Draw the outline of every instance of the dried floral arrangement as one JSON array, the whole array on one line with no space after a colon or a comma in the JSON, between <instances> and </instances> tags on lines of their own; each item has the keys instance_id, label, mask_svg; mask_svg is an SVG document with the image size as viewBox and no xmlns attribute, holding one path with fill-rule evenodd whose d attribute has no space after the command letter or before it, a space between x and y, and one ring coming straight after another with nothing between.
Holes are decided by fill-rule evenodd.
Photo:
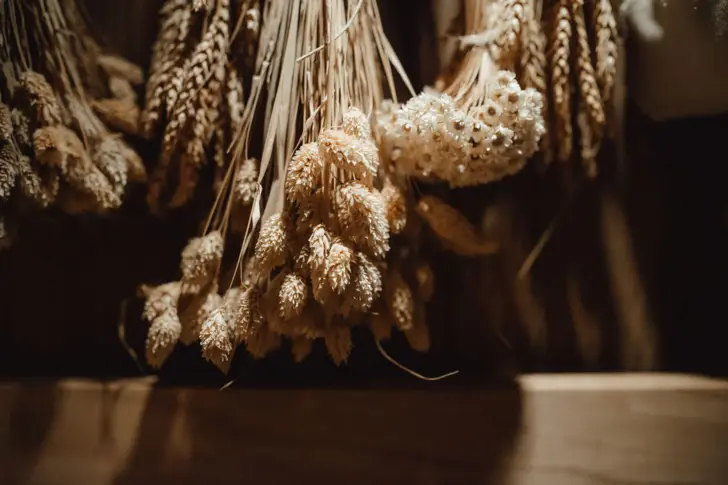
<instances>
[{"instance_id":1,"label":"dried floral arrangement","mask_svg":"<svg viewBox=\"0 0 728 485\"><path fill-rule=\"evenodd\" d=\"M299 362L310 352L313 340L322 338L335 363L346 362L352 347L350 330L353 325L369 323L377 338L386 339L393 325L405 332L414 347L425 351L429 344L424 318L424 302L432 295L432 272L420 256L402 254L391 264L390 235L406 232L408 207L413 204L404 179L399 179L380 163L378 147L370 124L370 115L384 103L385 86L394 97L393 67L409 85L383 31L376 1L331 2L267 0L260 10L259 48L253 66L249 92L238 125L233 125L235 140L229 151L217 197L201 237L193 239L181 255L182 280L146 290L145 316L151 325L147 340L147 360L154 366L161 365L179 341L186 344L199 340L204 358L227 372L237 345L244 344L250 354L260 358L281 345L282 339L290 340L293 354ZM262 113L264 126L259 165L250 155L253 123ZM195 6L169 0L162 11L163 22L172 4L195 16ZM239 253L231 268L223 268L223 251L238 247ZM236 210L242 199L253 205L250 218ZM224 0L207 4L211 12L229 6ZM230 235L242 229L242 244ZM185 151L191 146L188 139L178 139ZM222 47L231 57L242 51ZM165 138L173 121L167 120L163 142ZM210 138L204 135L199 144L206 145ZM172 50L157 45L154 52ZM182 164L176 170L182 178Z\"/></svg>"},{"instance_id":2,"label":"dried floral arrangement","mask_svg":"<svg viewBox=\"0 0 728 485\"><path fill-rule=\"evenodd\" d=\"M0 3L0 47L3 75L0 84L0 235L1 246L11 243L15 221L29 210L54 206L68 213L101 213L118 208L122 203L128 183L146 181L146 170L139 156L124 140L120 133L136 133L139 110L136 100L135 87L143 82L141 68L116 56L106 54L93 37L75 0L11 0Z\"/></svg>"},{"instance_id":3,"label":"dried floral arrangement","mask_svg":"<svg viewBox=\"0 0 728 485\"><path fill-rule=\"evenodd\" d=\"M141 123L142 133L161 142L160 161L151 178L148 200L152 209L179 207L192 198L206 159L214 159L216 199L199 237L192 239L181 255L181 280L142 289L146 300L144 315L151 325L147 338L147 362L159 368L178 344L200 343L203 357L227 373L238 345L259 359L288 341L296 361L304 360L316 339L322 339L335 364L345 363L352 349L351 327L367 324L377 341L389 339L393 327L405 333L412 349L426 351L430 346L425 310L434 292L434 275L424 242L433 235L441 248L468 258L494 254L500 248L433 187L461 188L490 184L521 171L530 159L579 161L587 175L596 176L598 150L608 132L620 39L609 0L591 2L558 0L544 5L538 0L464 0L465 24L457 57L435 85L416 96L383 32L376 1L272 0L249 2L167 0L161 12L161 29L154 50ZM396 70L413 96L403 104L397 102L392 81ZM385 100L385 85L394 100Z\"/></svg>"}]
</instances>

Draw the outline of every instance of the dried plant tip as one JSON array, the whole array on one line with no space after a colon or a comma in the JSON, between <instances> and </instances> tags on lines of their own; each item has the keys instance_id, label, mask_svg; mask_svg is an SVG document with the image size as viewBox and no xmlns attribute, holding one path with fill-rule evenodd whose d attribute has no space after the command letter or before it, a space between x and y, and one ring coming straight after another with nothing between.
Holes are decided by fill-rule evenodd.
<instances>
[{"instance_id":1,"label":"dried plant tip","mask_svg":"<svg viewBox=\"0 0 728 485\"><path fill-rule=\"evenodd\" d=\"M200 342L202 349L202 354L204 358L212 363L225 373L229 367L229 363L233 349L224 313L222 309L215 309L202 325L200 331Z\"/></svg>"},{"instance_id":2,"label":"dried plant tip","mask_svg":"<svg viewBox=\"0 0 728 485\"><path fill-rule=\"evenodd\" d=\"M144 285L140 288L140 292L145 296L145 302L143 312L143 318L151 323L159 317L166 314L177 315L177 305L180 292L180 284L177 280L154 287L149 287Z\"/></svg>"},{"instance_id":3,"label":"dried plant tip","mask_svg":"<svg viewBox=\"0 0 728 485\"><path fill-rule=\"evenodd\" d=\"M314 298L322 304L328 295L328 291L327 270L326 266L333 238L326 228L323 224L318 224L312 231L308 243L310 252L309 255L308 266L310 270Z\"/></svg>"},{"instance_id":4,"label":"dried plant tip","mask_svg":"<svg viewBox=\"0 0 728 485\"><path fill-rule=\"evenodd\" d=\"M466 256L474 256L494 254L497 250L497 244L486 240L467 219L463 214L437 197L431 196L423 196L418 203L416 210L429 226L433 232L446 248L455 253Z\"/></svg>"},{"instance_id":5,"label":"dried plant tip","mask_svg":"<svg viewBox=\"0 0 728 485\"><path fill-rule=\"evenodd\" d=\"M182 326L181 342L185 345L190 345L198 341L200 337L200 331L203 324L215 310L219 308L221 304L221 297L217 292L217 288L215 284L195 294L181 294L178 304L178 312Z\"/></svg>"},{"instance_id":6,"label":"dried plant tip","mask_svg":"<svg viewBox=\"0 0 728 485\"><path fill-rule=\"evenodd\" d=\"M370 328L375 338L380 341L386 341L391 339L392 328L392 324L391 322L384 313L373 313L370 318Z\"/></svg>"},{"instance_id":7,"label":"dried plant tip","mask_svg":"<svg viewBox=\"0 0 728 485\"><path fill-rule=\"evenodd\" d=\"M347 361L353 347L352 342L350 329L348 327L336 326L327 330L324 338L327 350L333 362L338 366Z\"/></svg>"},{"instance_id":8,"label":"dried plant tip","mask_svg":"<svg viewBox=\"0 0 728 485\"><path fill-rule=\"evenodd\" d=\"M351 241L364 247L376 257L382 257L389 249L389 227L386 206L383 198L379 192L373 191L360 183L350 183L339 186L336 197L336 214L340 224L344 230L344 236Z\"/></svg>"},{"instance_id":9,"label":"dried plant tip","mask_svg":"<svg viewBox=\"0 0 728 485\"><path fill-rule=\"evenodd\" d=\"M109 128L123 132L127 134L134 135L138 133L139 112L139 108L133 100L108 98L110 99L94 100L91 101L91 106L95 112L99 117Z\"/></svg>"},{"instance_id":10,"label":"dried plant tip","mask_svg":"<svg viewBox=\"0 0 728 485\"><path fill-rule=\"evenodd\" d=\"M364 254L360 252L356 254L354 266L352 274L352 281L347 301L351 306L353 310L363 313L368 312L374 303L380 296L382 289L382 279L380 271L372 261Z\"/></svg>"},{"instance_id":11,"label":"dried plant tip","mask_svg":"<svg viewBox=\"0 0 728 485\"><path fill-rule=\"evenodd\" d=\"M255 257L259 270L260 274L266 274L285 263L288 256L288 221L286 216L282 213L272 215L262 225L255 248Z\"/></svg>"},{"instance_id":12,"label":"dried plant tip","mask_svg":"<svg viewBox=\"0 0 728 485\"><path fill-rule=\"evenodd\" d=\"M18 153L10 143L4 142L0 142L0 202L7 200L10 196L16 184L19 175L17 166L19 157Z\"/></svg>"},{"instance_id":13,"label":"dried plant tip","mask_svg":"<svg viewBox=\"0 0 728 485\"><path fill-rule=\"evenodd\" d=\"M240 295L238 305L235 312L232 317L233 325L232 340L235 345L245 342L260 327L264 325L264 317L260 308L260 295L257 289L251 288L246 288Z\"/></svg>"},{"instance_id":14,"label":"dried plant tip","mask_svg":"<svg viewBox=\"0 0 728 485\"><path fill-rule=\"evenodd\" d=\"M501 68L511 68L514 64L520 50L522 42L522 32L525 21L526 12L523 0L502 0L497 4L500 9L500 14L497 19L497 27L499 30L494 42L491 46L491 54Z\"/></svg>"},{"instance_id":15,"label":"dried plant tip","mask_svg":"<svg viewBox=\"0 0 728 485\"><path fill-rule=\"evenodd\" d=\"M414 299L410 288L398 270L393 268L387 273L385 284L385 296L388 309L394 323L400 330L404 331L412 328L414 320Z\"/></svg>"},{"instance_id":16,"label":"dried plant tip","mask_svg":"<svg viewBox=\"0 0 728 485\"><path fill-rule=\"evenodd\" d=\"M596 0L594 4L593 19L593 30L595 37L595 46L596 74L603 100L606 104L611 100L617 76L617 65L619 49L618 44L620 40L616 19L613 10L611 0Z\"/></svg>"},{"instance_id":17,"label":"dried plant tip","mask_svg":"<svg viewBox=\"0 0 728 485\"><path fill-rule=\"evenodd\" d=\"M11 115L11 111L8 106L0 102L0 142L8 142L12 139L13 133L13 125Z\"/></svg>"},{"instance_id":18,"label":"dried plant tip","mask_svg":"<svg viewBox=\"0 0 728 485\"><path fill-rule=\"evenodd\" d=\"M304 361L310 354L312 350L313 344L313 340L309 339L305 337L297 337L292 340L291 349L294 359L296 363L300 363Z\"/></svg>"},{"instance_id":19,"label":"dried plant tip","mask_svg":"<svg viewBox=\"0 0 728 485\"><path fill-rule=\"evenodd\" d=\"M22 103L27 103L29 107L33 110L36 123L42 126L60 124L62 120L61 108L54 90L48 83L42 74L32 71L26 71L20 75L19 82L16 93L20 98Z\"/></svg>"},{"instance_id":20,"label":"dried plant tip","mask_svg":"<svg viewBox=\"0 0 728 485\"><path fill-rule=\"evenodd\" d=\"M394 184L389 178L385 178L384 185L381 194L384 200L389 227L392 234L400 234L406 226L407 222L407 201L403 190L399 186Z\"/></svg>"},{"instance_id":21,"label":"dried plant tip","mask_svg":"<svg viewBox=\"0 0 728 485\"><path fill-rule=\"evenodd\" d=\"M322 164L317 143L308 143L301 146L294 155L291 162L288 166L285 182L285 192L288 200L299 204L303 204L313 196L321 180Z\"/></svg>"},{"instance_id":22,"label":"dried plant tip","mask_svg":"<svg viewBox=\"0 0 728 485\"><path fill-rule=\"evenodd\" d=\"M325 130L318 136L318 146L322 161L338 168L360 180L369 180L377 175L379 164L378 153L375 145L370 141L363 141L340 130Z\"/></svg>"},{"instance_id":23,"label":"dried plant tip","mask_svg":"<svg viewBox=\"0 0 728 485\"><path fill-rule=\"evenodd\" d=\"M211 232L205 236L191 239L181 254L180 268L182 275L182 289L183 293L196 293L201 288L216 278L223 252L224 246L224 241L221 232L216 230Z\"/></svg>"},{"instance_id":24,"label":"dried plant tip","mask_svg":"<svg viewBox=\"0 0 728 485\"><path fill-rule=\"evenodd\" d=\"M148 364L155 369L159 369L172 353L179 339L181 331L181 325L175 314L166 314L166 313L156 318L152 323L148 331L146 342L146 359Z\"/></svg>"},{"instance_id":25,"label":"dried plant tip","mask_svg":"<svg viewBox=\"0 0 728 485\"><path fill-rule=\"evenodd\" d=\"M332 242L326 262L326 272L329 285L336 294L343 294L346 290L351 280L351 268L354 257L354 251L340 239L337 239Z\"/></svg>"},{"instance_id":26,"label":"dried plant tip","mask_svg":"<svg viewBox=\"0 0 728 485\"><path fill-rule=\"evenodd\" d=\"M99 66L106 74L110 78L120 78L125 80L134 85L141 85L144 81L143 72L141 67L121 57L110 54L101 54L96 59Z\"/></svg>"},{"instance_id":27,"label":"dried plant tip","mask_svg":"<svg viewBox=\"0 0 728 485\"><path fill-rule=\"evenodd\" d=\"M104 210L120 207L122 198L115 192L113 185L100 169L93 163L82 142L74 132L62 125L57 125L37 129L33 136L33 141L36 159L43 164L59 169L63 176L65 182L78 191L79 199L75 202L83 202L77 205L78 210L84 211L91 210ZM72 210L73 197L68 197L65 201L72 204L66 207Z\"/></svg>"},{"instance_id":28,"label":"dried plant tip","mask_svg":"<svg viewBox=\"0 0 728 485\"><path fill-rule=\"evenodd\" d=\"M343 114L343 131L347 134L363 141L368 141L372 140L372 135L371 128L368 117L359 109L355 107L351 107Z\"/></svg>"},{"instance_id":29,"label":"dried plant tip","mask_svg":"<svg viewBox=\"0 0 728 485\"><path fill-rule=\"evenodd\" d=\"M120 198L123 196L128 180L128 167L124 151L120 148L121 140L114 136L110 135L105 135L94 145L92 155L95 164L99 168L110 183L115 194Z\"/></svg>"},{"instance_id":30,"label":"dried plant tip","mask_svg":"<svg viewBox=\"0 0 728 485\"><path fill-rule=\"evenodd\" d=\"M281 317L285 320L290 320L302 314L308 297L308 287L306 282L303 277L295 273L288 273L283 280L279 292L279 309Z\"/></svg>"},{"instance_id":31,"label":"dried plant tip","mask_svg":"<svg viewBox=\"0 0 728 485\"><path fill-rule=\"evenodd\" d=\"M234 187L234 195L236 203L248 206L252 204L256 196L258 184L258 167L255 159L245 159L242 163L236 175Z\"/></svg>"},{"instance_id":32,"label":"dried plant tip","mask_svg":"<svg viewBox=\"0 0 728 485\"><path fill-rule=\"evenodd\" d=\"M558 142L557 152L559 160L563 162L568 162L572 156L573 144L571 74L571 65L572 19L570 7L571 0L559 0L553 8L553 22L554 34L550 40L549 51L552 73L552 88L555 124L554 129L555 138Z\"/></svg>"}]
</instances>

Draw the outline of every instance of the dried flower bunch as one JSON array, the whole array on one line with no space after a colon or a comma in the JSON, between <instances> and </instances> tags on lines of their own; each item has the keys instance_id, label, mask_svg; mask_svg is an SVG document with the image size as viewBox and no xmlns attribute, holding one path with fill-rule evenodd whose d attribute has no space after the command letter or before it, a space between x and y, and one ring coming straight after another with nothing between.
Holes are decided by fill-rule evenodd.
<instances>
[{"instance_id":1,"label":"dried flower bunch","mask_svg":"<svg viewBox=\"0 0 728 485\"><path fill-rule=\"evenodd\" d=\"M280 346L283 337L290 339L293 355L299 362L309 354L314 339L322 338L335 364L345 362L351 350L351 326L366 321L365 317L383 293L384 280L400 281L403 277L386 273L390 233L404 229L407 209L402 189L380 175L379 151L370 127L369 116L355 106L377 108L383 100L381 69L393 93L391 64L402 70L385 38L375 1L296 2L269 0L263 10L255 75L238 129L232 162L240 166L223 180L203 237L192 240L182 255L182 275L175 305L176 318L159 317L160 312L146 311L145 316L151 323L147 344L148 362L160 366L170 345L200 340L203 356L226 373L238 344L244 344L251 355L259 359ZM237 264L227 292L219 296L218 283L227 229L241 224L232 207L236 197L262 205L265 195L265 209L252 211ZM265 89L267 93L263 150L259 171L255 170L248 153L253 120ZM414 329L411 305L393 289L390 307L401 320L409 313L409 323L399 328L411 330L419 348L426 349L424 320ZM166 307L156 300L171 295L167 285L146 293L148 308ZM245 251L259 220L264 219L251 255ZM271 161L275 163L272 183L260 190ZM201 257L201 247L215 248ZM195 15L194 5L185 7Z\"/></svg>"},{"instance_id":2,"label":"dried flower bunch","mask_svg":"<svg viewBox=\"0 0 728 485\"><path fill-rule=\"evenodd\" d=\"M393 113L380 118L380 127L391 159L402 173L421 179L446 181L453 187L478 185L498 180L521 170L529 158L537 151L539 139L545 131L542 113L542 96L532 88L522 90L515 78L515 74L509 71L500 71L485 85L485 94L478 104L465 109L459 109L457 100L444 93L425 92L413 98Z\"/></svg>"},{"instance_id":3,"label":"dried flower bunch","mask_svg":"<svg viewBox=\"0 0 728 485\"><path fill-rule=\"evenodd\" d=\"M140 119L140 132L149 139L159 139L161 143L159 161L149 181L148 204L154 210L178 207L187 203L195 192L200 171L210 157L214 161L218 188L232 163L228 150L234 136L241 128L244 106L244 71L257 42L260 12L257 0L236 1L224 0L197 1L179 0L166 0L160 12L160 29L153 49L144 107ZM248 188L244 185L249 178L257 178L255 168L250 160L231 169L240 173L236 177L244 187L240 199L246 199Z\"/></svg>"},{"instance_id":4,"label":"dried flower bunch","mask_svg":"<svg viewBox=\"0 0 728 485\"><path fill-rule=\"evenodd\" d=\"M0 218L16 217L18 212L32 206L44 208L54 205L69 213L99 213L118 208L121 204L128 182L143 182L147 176L140 158L113 129L134 133L133 116L125 118L109 107L117 102L124 112L136 110L133 86L142 83L141 69L120 58L105 54L92 38L74 0L11 0L0 4L0 49L5 59L0 94ZM58 35L59 29L71 35Z\"/></svg>"},{"instance_id":5,"label":"dried flower bunch","mask_svg":"<svg viewBox=\"0 0 728 485\"><path fill-rule=\"evenodd\" d=\"M545 161L555 158L562 162L569 162L576 156L589 176L597 175L596 158L605 135L607 121L617 75L617 66L620 38L615 17L610 0L558 0L551 2L542 16L542 2L535 0L502 0L494 4L491 16L493 34L488 45L499 68L515 70L522 85L539 90L546 98L549 137L544 138L542 146Z\"/></svg>"}]
</instances>

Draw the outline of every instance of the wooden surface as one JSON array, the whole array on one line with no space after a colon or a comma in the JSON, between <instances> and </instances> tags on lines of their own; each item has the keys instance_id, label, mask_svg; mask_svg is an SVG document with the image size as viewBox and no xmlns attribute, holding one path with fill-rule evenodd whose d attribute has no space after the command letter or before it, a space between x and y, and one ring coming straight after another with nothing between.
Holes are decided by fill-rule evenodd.
<instances>
[{"instance_id":1,"label":"wooden surface","mask_svg":"<svg viewBox=\"0 0 728 485\"><path fill-rule=\"evenodd\" d=\"M102 382L73 380L35 384L11 382L0 385L0 484L49 485L276 483L385 483L534 485L619 484L725 484L728 471L728 383L696 376L649 375L544 375L523 377L517 387L488 390L458 390L435 383L419 390L265 390L156 388L152 379Z\"/></svg>"}]
</instances>

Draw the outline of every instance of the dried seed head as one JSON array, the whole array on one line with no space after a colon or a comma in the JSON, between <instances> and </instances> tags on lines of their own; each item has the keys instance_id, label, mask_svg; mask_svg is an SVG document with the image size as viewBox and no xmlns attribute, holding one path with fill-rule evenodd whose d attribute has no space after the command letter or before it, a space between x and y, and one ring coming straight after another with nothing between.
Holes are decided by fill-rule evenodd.
<instances>
[{"instance_id":1,"label":"dried seed head","mask_svg":"<svg viewBox=\"0 0 728 485\"><path fill-rule=\"evenodd\" d=\"M370 180L377 175L379 165L378 152L372 141L363 141L340 130L324 130L318 137L318 146L320 155L323 162L339 168L359 180Z\"/></svg>"},{"instance_id":2,"label":"dried seed head","mask_svg":"<svg viewBox=\"0 0 728 485\"><path fill-rule=\"evenodd\" d=\"M185 345L191 345L200 339L200 330L203 323L208 319L212 312L219 308L221 304L221 298L217 291L216 286L213 286L198 294L193 295L187 294L182 294L178 302L178 312L182 325L181 342Z\"/></svg>"},{"instance_id":3,"label":"dried seed head","mask_svg":"<svg viewBox=\"0 0 728 485\"><path fill-rule=\"evenodd\" d=\"M573 145L571 68L570 60L572 53L572 21L570 5L571 0L558 0L553 9L553 17L552 24L555 30L550 42L548 49L552 70L552 86L554 113L555 120L554 127L555 138L558 142L557 151L558 159L563 162L568 162L572 156Z\"/></svg>"},{"instance_id":4,"label":"dried seed head","mask_svg":"<svg viewBox=\"0 0 728 485\"><path fill-rule=\"evenodd\" d=\"M279 292L279 310L281 317L285 320L289 320L301 315L306 304L308 296L308 287L306 282L303 277L295 273L288 273L285 277L282 282Z\"/></svg>"},{"instance_id":5,"label":"dried seed head","mask_svg":"<svg viewBox=\"0 0 728 485\"><path fill-rule=\"evenodd\" d=\"M133 100L108 98L110 99L91 100L90 104L94 111L105 124L110 128L127 134L134 135L138 133L139 113L139 108Z\"/></svg>"},{"instance_id":6,"label":"dried seed head","mask_svg":"<svg viewBox=\"0 0 728 485\"><path fill-rule=\"evenodd\" d=\"M314 298L322 304L328 296L328 291L329 287L327 279L327 270L326 265L333 239L331 235L323 224L318 224L312 231L308 242L310 250L308 264L310 271Z\"/></svg>"},{"instance_id":7,"label":"dried seed head","mask_svg":"<svg viewBox=\"0 0 728 485\"><path fill-rule=\"evenodd\" d=\"M596 75L601 91L602 99L606 103L611 100L617 76L617 66L620 38L616 20L610 0L598 0L594 2L593 21L593 32L595 33L596 45L594 50L596 62Z\"/></svg>"},{"instance_id":8,"label":"dried seed head","mask_svg":"<svg viewBox=\"0 0 728 485\"><path fill-rule=\"evenodd\" d=\"M182 289L183 293L196 293L201 288L216 278L223 252L224 246L223 238L221 232L216 230L202 237L191 239L181 254L180 268L182 275Z\"/></svg>"},{"instance_id":9,"label":"dried seed head","mask_svg":"<svg viewBox=\"0 0 728 485\"><path fill-rule=\"evenodd\" d=\"M446 248L458 254L469 256L488 255L497 251L497 245L485 239L468 220L463 214L437 197L431 196L423 196L418 203L417 208L418 213L427 223L438 238Z\"/></svg>"},{"instance_id":10,"label":"dried seed head","mask_svg":"<svg viewBox=\"0 0 728 485\"><path fill-rule=\"evenodd\" d=\"M382 197L384 200L389 228L392 234L400 234L405 228L407 221L407 202L404 192L399 186L394 184L388 177L384 182L384 186L381 192Z\"/></svg>"},{"instance_id":11,"label":"dried seed head","mask_svg":"<svg viewBox=\"0 0 728 485\"><path fill-rule=\"evenodd\" d=\"M17 168L19 155L13 146L9 142L0 141L0 201L5 201L10 197L11 193L15 186L19 174Z\"/></svg>"},{"instance_id":12,"label":"dried seed head","mask_svg":"<svg viewBox=\"0 0 728 485\"><path fill-rule=\"evenodd\" d=\"M143 318L151 323L157 318L165 314L172 314L177 315L177 305L180 292L180 284L177 280L154 287L142 286L140 290L146 298L143 311Z\"/></svg>"},{"instance_id":13,"label":"dried seed head","mask_svg":"<svg viewBox=\"0 0 728 485\"><path fill-rule=\"evenodd\" d=\"M105 135L94 144L92 155L95 164L101 171L110 183L114 192L118 197L122 197L125 191L128 179L128 168L124 153L120 148L121 140L111 135Z\"/></svg>"},{"instance_id":14,"label":"dried seed head","mask_svg":"<svg viewBox=\"0 0 728 485\"><path fill-rule=\"evenodd\" d=\"M62 114L59 102L55 92L42 74L32 71L26 71L20 75L19 82L16 92L22 101L27 104L33 111L36 123L41 126L55 125L62 123Z\"/></svg>"},{"instance_id":15,"label":"dried seed head","mask_svg":"<svg viewBox=\"0 0 728 485\"><path fill-rule=\"evenodd\" d=\"M351 107L345 112L343 118L343 131L347 134L363 141L372 141L372 135L371 128L368 117L359 109L355 107Z\"/></svg>"},{"instance_id":16,"label":"dried seed head","mask_svg":"<svg viewBox=\"0 0 728 485\"><path fill-rule=\"evenodd\" d=\"M33 143L35 156L37 161L45 165L52 166L64 170L69 157L77 158L81 158L85 152L83 144L76 134L71 130L62 125L42 127L33 133Z\"/></svg>"},{"instance_id":17,"label":"dried seed head","mask_svg":"<svg viewBox=\"0 0 728 485\"><path fill-rule=\"evenodd\" d=\"M407 330L412 328L414 320L414 300L411 289L404 279L401 274L396 268L391 268L387 275L385 285L385 291L387 306L395 325L401 330Z\"/></svg>"},{"instance_id":18,"label":"dried seed head","mask_svg":"<svg viewBox=\"0 0 728 485\"><path fill-rule=\"evenodd\" d=\"M344 236L348 239L364 248L376 257L382 257L389 249L389 227L386 208L384 200L379 192L373 191L365 186L358 183L348 183L338 187L335 203L337 217L341 226L344 230Z\"/></svg>"},{"instance_id":19,"label":"dried seed head","mask_svg":"<svg viewBox=\"0 0 728 485\"><path fill-rule=\"evenodd\" d=\"M380 270L375 265L364 253L358 252L355 257L351 285L344 304L350 305L352 310L363 313L368 312L374 303L380 296L382 289L382 279ZM345 314L349 308L345 306L344 310Z\"/></svg>"},{"instance_id":20,"label":"dried seed head","mask_svg":"<svg viewBox=\"0 0 728 485\"><path fill-rule=\"evenodd\" d=\"M347 361L353 347L350 328L343 326L336 326L327 330L324 338L327 350L333 362L338 366Z\"/></svg>"},{"instance_id":21,"label":"dried seed head","mask_svg":"<svg viewBox=\"0 0 728 485\"><path fill-rule=\"evenodd\" d=\"M330 288L337 294L343 294L348 287L351 280L351 267L355 256L353 251L346 243L339 239L335 239L331 245L326 262L326 272Z\"/></svg>"},{"instance_id":22,"label":"dried seed head","mask_svg":"<svg viewBox=\"0 0 728 485\"><path fill-rule=\"evenodd\" d=\"M288 200L299 204L303 204L312 197L321 181L322 165L317 143L309 143L301 146L294 155L291 162L288 166L285 183L285 192Z\"/></svg>"},{"instance_id":23,"label":"dried seed head","mask_svg":"<svg viewBox=\"0 0 728 485\"><path fill-rule=\"evenodd\" d=\"M8 142L12 139L13 133L13 127L11 115L11 111L8 106L0 102L0 142Z\"/></svg>"},{"instance_id":24,"label":"dried seed head","mask_svg":"<svg viewBox=\"0 0 728 485\"><path fill-rule=\"evenodd\" d=\"M258 167L255 159L246 159L241 165L236 175L234 189L234 194L235 202L247 206L252 205L257 192Z\"/></svg>"},{"instance_id":25,"label":"dried seed head","mask_svg":"<svg viewBox=\"0 0 728 485\"><path fill-rule=\"evenodd\" d=\"M256 329L264 325L264 317L260 308L260 295L257 289L252 288L248 288L241 292L237 308L232 318L234 329L231 335L234 344L236 345L247 341L251 334L257 331Z\"/></svg>"},{"instance_id":26,"label":"dried seed head","mask_svg":"<svg viewBox=\"0 0 728 485\"><path fill-rule=\"evenodd\" d=\"M222 309L215 309L201 326L200 333L200 341L203 357L225 372L228 370L233 348L228 330L228 326Z\"/></svg>"},{"instance_id":27,"label":"dried seed head","mask_svg":"<svg viewBox=\"0 0 728 485\"><path fill-rule=\"evenodd\" d=\"M159 33L153 47L148 80L146 87L146 94L145 105L140 121L142 134L149 139L158 133L160 123L166 110L172 109L181 85L177 89L173 89L173 82L181 81L181 71L182 58L187 48L191 22L192 13L189 8L188 0L167 0L161 12L161 21ZM168 96L173 90L174 94L170 104Z\"/></svg>"},{"instance_id":28,"label":"dried seed head","mask_svg":"<svg viewBox=\"0 0 728 485\"><path fill-rule=\"evenodd\" d=\"M81 211L92 210L101 211L117 208L121 205L121 197L116 194L112 185L101 170L93 163L82 142L74 132L62 125L39 128L33 135L33 140L36 159L43 164L59 169L66 183L78 192L76 207ZM74 201L70 192L66 202L67 209L72 210Z\"/></svg>"},{"instance_id":29,"label":"dried seed head","mask_svg":"<svg viewBox=\"0 0 728 485\"><path fill-rule=\"evenodd\" d=\"M169 314L165 313L154 319L148 331L146 342L146 360L151 367L159 369L172 353L179 339L181 330L181 325L175 314Z\"/></svg>"},{"instance_id":30,"label":"dried seed head","mask_svg":"<svg viewBox=\"0 0 728 485\"><path fill-rule=\"evenodd\" d=\"M299 274L305 277L310 275L310 270L309 261L311 253L310 252L310 247L307 240L301 247L295 259L294 266L295 271Z\"/></svg>"},{"instance_id":31,"label":"dried seed head","mask_svg":"<svg viewBox=\"0 0 728 485\"><path fill-rule=\"evenodd\" d=\"M294 359L296 363L300 363L304 361L310 354L312 350L313 344L313 340L305 337L297 337L292 340L291 348Z\"/></svg>"},{"instance_id":32,"label":"dried seed head","mask_svg":"<svg viewBox=\"0 0 728 485\"><path fill-rule=\"evenodd\" d=\"M262 225L255 248L255 257L259 270L260 274L266 274L285 263L288 256L288 218L282 213L278 213L273 215L267 220Z\"/></svg>"}]
</instances>

